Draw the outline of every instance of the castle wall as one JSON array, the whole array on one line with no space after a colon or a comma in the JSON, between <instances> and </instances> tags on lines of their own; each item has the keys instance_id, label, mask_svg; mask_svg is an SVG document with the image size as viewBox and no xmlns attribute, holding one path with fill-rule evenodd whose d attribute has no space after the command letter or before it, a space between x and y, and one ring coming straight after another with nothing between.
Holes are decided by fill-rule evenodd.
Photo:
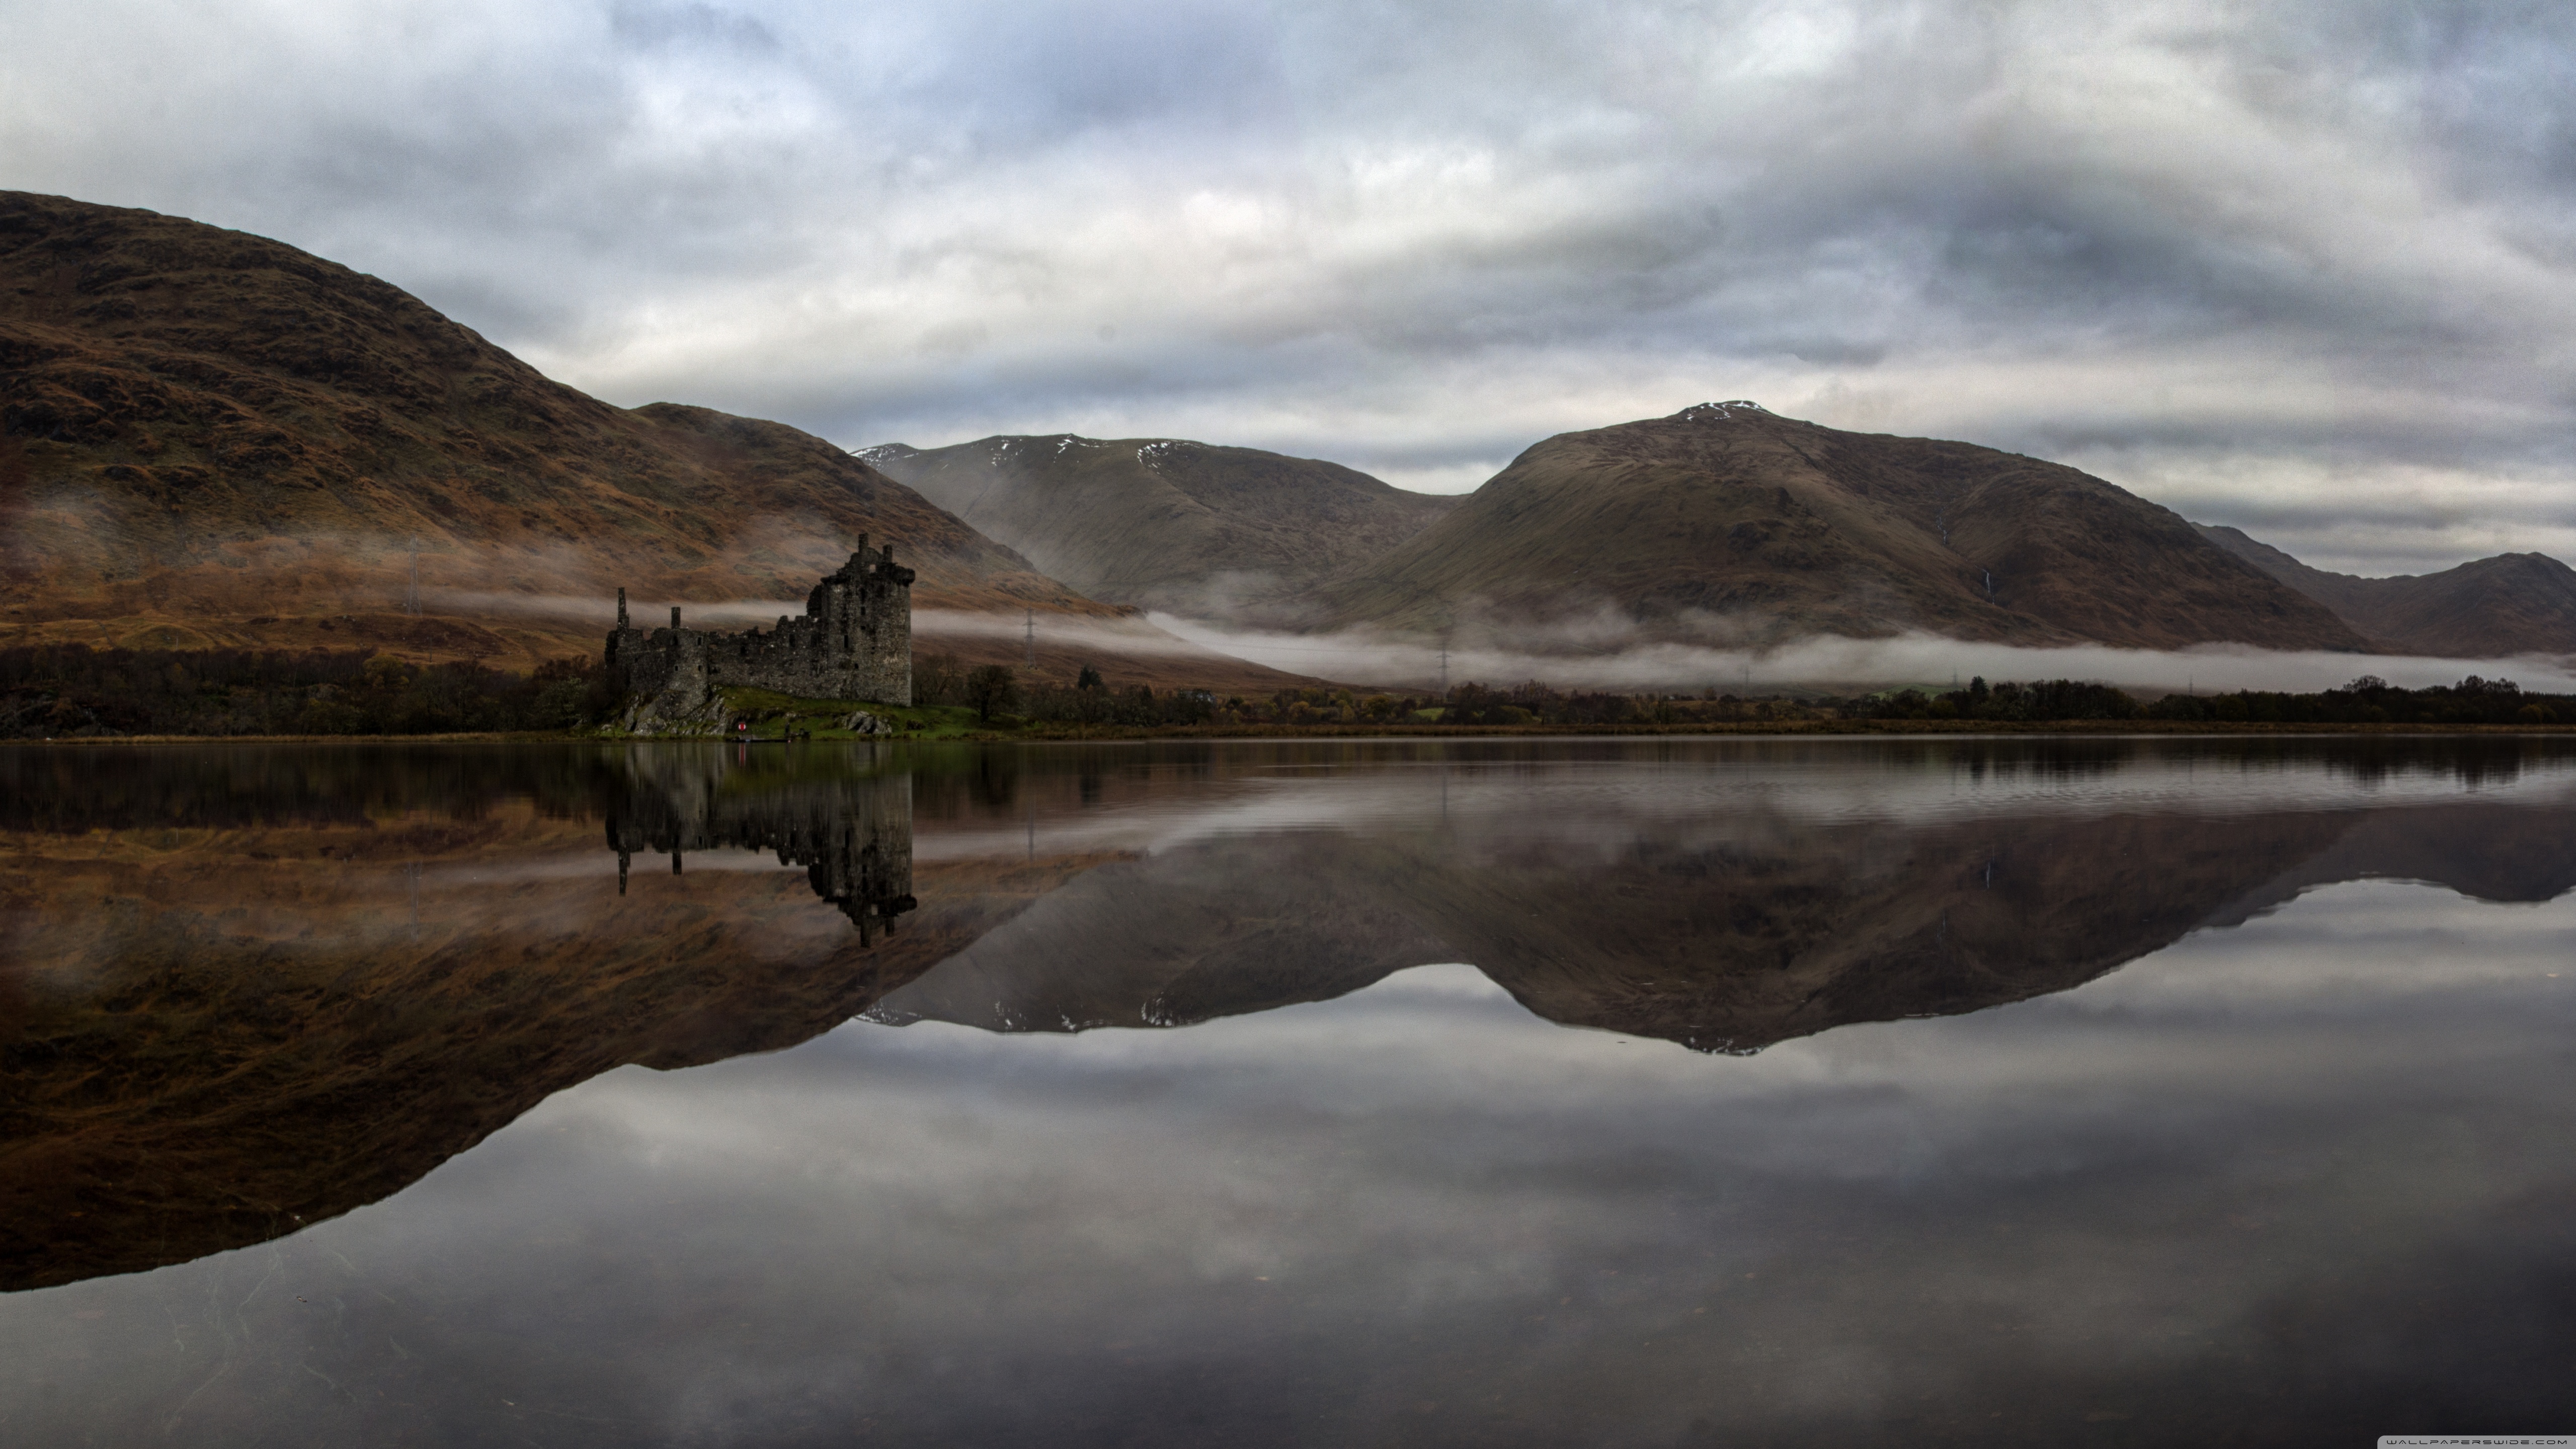
<instances>
[{"instance_id":1,"label":"castle wall","mask_svg":"<svg viewBox=\"0 0 2576 1449\"><path fill-rule=\"evenodd\" d=\"M619 626L607 636L606 663L612 674L634 695L698 700L710 686L756 687L807 698L911 704L910 588L915 572L894 564L892 545L874 553L863 546L842 569L816 583L802 617L781 616L774 628L731 633L688 629L675 625L646 632L629 624L621 592Z\"/></svg>"}]
</instances>

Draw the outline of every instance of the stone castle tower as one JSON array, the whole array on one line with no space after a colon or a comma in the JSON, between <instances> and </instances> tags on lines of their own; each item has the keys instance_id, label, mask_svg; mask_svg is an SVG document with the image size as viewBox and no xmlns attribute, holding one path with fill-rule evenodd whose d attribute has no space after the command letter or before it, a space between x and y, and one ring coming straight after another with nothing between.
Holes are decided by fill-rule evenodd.
<instances>
[{"instance_id":1,"label":"stone castle tower","mask_svg":"<svg viewBox=\"0 0 2576 1449\"><path fill-rule=\"evenodd\" d=\"M647 631L630 624L624 589L619 590L617 627L607 636L605 663L611 678L643 701L640 718L678 719L695 712L718 685L757 687L803 698L866 701L900 705L911 704L910 589L916 574L894 563L892 544L871 552L863 536L860 548L841 569L817 582L799 619L781 615L773 629L726 633L683 628L680 608L673 607L670 627Z\"/></svg>"}]
</instances>

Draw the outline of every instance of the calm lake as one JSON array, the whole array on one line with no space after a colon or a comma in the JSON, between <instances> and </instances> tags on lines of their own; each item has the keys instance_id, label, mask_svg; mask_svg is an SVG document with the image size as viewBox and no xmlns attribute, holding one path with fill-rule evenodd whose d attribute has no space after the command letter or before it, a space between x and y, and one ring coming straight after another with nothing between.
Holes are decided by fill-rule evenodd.
<instances>
[{"instance_id":1,"label":"calm lake","mask_svg":"<svg viewBox=\"0 0 2576 1449\"><path fill-rule=\"evenodd\" d=\"M2382 1433L2569 1431L2576 1409L2576 741L2541 739L1341 741L918 748L853 746L0 748L0 1434L10 1445L2365 1445Z\"/></svg>"}]
</instances>

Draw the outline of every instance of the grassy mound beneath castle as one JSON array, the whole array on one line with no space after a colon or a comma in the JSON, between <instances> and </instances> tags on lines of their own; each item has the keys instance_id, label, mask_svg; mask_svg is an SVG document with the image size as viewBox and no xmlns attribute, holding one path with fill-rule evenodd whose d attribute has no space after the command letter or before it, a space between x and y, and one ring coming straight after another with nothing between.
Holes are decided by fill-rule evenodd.
<instances>
[{"instance_id":1,"label":"grassy mound beneath castle","mask_svg":"<svg viewBox=\"0 0 2576 1449\"><path fill-rule=\"evenodd\" d=\"M801 698L760 688L727 686L718 689L733 717L751 721L750 738L775 739L790 731L819 740L887 738L885 734L843 726L852 714L864 713L893 725L896 737L911 739L954 739L989 732L971 708L960 706L897 706L874 702Z\"/></svg>"}]
</instances>

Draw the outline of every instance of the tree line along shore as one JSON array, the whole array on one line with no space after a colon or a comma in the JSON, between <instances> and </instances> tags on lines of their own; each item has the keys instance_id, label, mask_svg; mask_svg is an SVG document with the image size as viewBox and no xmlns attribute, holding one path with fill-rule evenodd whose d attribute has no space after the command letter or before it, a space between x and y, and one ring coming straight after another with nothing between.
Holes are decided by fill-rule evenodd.
<instances>
[{"instance_id":1,"label":"tree line along shore","mask_svg":"<svg viewBox=\"0 0 2576 1449\"><path fill-rule=\"evenodd\" d=\"M2107 684L2067 680L1990 684L1979 678L1956 690L1893 689L1841 697L1822 693L1754 695L1562 690L1532 682L1503 688L1468 682L1443 691L1386 691L1316 686L1261 695L1115 685L1087 667L1072 681L1030 679L1003 665L964 666L948 655L917 657L912 706L797 699L755 690L727 690L739 733L754 737L1064 738L1126 735L1736 731L1943 733L1974 730L2133 729L2150 731L2547 729L2576 723L2576 696L2525 691L2512 681L2471 676L2451 685L2408 690L2368 675L2333 690L2166 694L2149 701ZM612 737L629 701L593 659L555 659L524 675L471 662L417 663L383 652L106 649L67 645L0 648L0 740L525 735Z\"/></svg>"}]
</instances>

